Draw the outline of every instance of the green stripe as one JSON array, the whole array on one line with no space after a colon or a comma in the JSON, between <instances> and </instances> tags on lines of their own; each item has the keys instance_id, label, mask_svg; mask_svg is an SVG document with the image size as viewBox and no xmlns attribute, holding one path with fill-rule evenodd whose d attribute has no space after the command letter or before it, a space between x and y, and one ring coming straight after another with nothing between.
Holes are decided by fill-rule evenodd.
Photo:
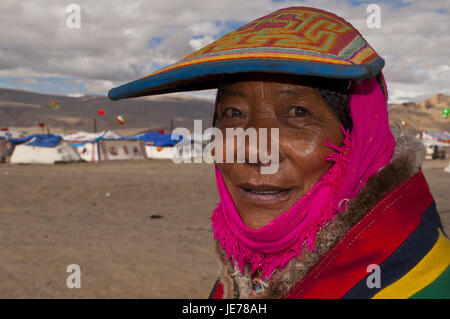
<instances>
[{"instance_id":1,"label":"green stripe","mask_svg":"<svg viewBox=\"0 0 450 319\"><path fill-rule=\"evenodd\" d=\"M361 36L357 36L349 45L339 52L339 57L344 59L347 60L351 58L354 54L367 44L367 43Z\"/></svg>"},{"instance_id":2,"label":"green stripe","mask_svg":"<svg viewBox=\"0 0 450 319\"><path fill-rule=\"evenodd\" d=\"M418 292L409 298L412 299L450 299L450 267L447 267L441 275L440 275L431 283L423 289Z\"/></svg>"}]
</instances>

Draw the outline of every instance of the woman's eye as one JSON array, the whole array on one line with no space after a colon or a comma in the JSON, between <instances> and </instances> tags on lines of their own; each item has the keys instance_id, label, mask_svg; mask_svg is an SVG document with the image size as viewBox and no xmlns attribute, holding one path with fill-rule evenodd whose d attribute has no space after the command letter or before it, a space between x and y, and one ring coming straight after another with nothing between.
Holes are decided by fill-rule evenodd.
<instances>
[{"instance_id":1,"label":"woman's eye","mask_svg":"<svg viewBox=\"0 0 450 319\"><path fill-rule=\"evenodd\" d=\"M288 111L288 116L297 117L304 117L308 115L309 113L309 111L305 108L301 106L292 106Z\"/></svg>"},{"instance_id":2,"label":"woman's eye","mask_svg":"<svg viewBox=\"0 0 450 319\"><path fill-rule=\"evenodd\" d=\"M240 118L244 117L244 114L242 112L235 108L228 108L222 113L222 117L227 117L231 118L240 117Z\"/></svg>"}]
</instances>

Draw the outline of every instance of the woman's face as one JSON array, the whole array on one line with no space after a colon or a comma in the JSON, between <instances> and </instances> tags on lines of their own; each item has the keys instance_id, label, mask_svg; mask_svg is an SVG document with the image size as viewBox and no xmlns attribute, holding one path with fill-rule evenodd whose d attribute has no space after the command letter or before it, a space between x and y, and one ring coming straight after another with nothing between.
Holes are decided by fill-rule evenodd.
<instances>
[{"instance_id":1,"label":"woman's face","mask_svg":"<svg viewBox=\"0 0 450 319\"><path fill-rule=\"evenodd\" d=\"M288 209L314 186L333 164L325 160L327 154L331 153L333 150L325 146L327 139L335 145L341 145L343 138L338 118L322 99L316 89L308 86L304 80L278 75L244 75L223 87L221 96L218 101L216 125L225 137L225 128L241 128L246 129L252 127L257 131L261 128L266 128L270 140L270 128L279 128L279 162L278 171L274 174L261 174L260 167L267 164L252 163L248 162L248 145L246 145L246 163L217 163L226 186L244 223L251 229L261 228Z\"/></svg>"}]
</instances>

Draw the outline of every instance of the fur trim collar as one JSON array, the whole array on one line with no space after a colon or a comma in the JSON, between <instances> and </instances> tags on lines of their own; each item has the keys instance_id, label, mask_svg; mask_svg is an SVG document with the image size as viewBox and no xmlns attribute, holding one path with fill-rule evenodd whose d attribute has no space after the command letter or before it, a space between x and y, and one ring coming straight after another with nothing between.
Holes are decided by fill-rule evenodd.
<instances>
[{"instance_id":1,"label":"fur trim collar","mask_svg":"<svg viewBox=\"0 0 450 319\"><path fill-rule=\"evenodd\" d=\"M422 164L425 154L425 150L422 144L415 137L400 129L391 128L396 138L396 148L391 162L370 178L364 187L348 205L346 210L338 215L335 219L317 233L314 253L305 248L300 259L295 258L288 263L284 269L275 271L271 279L261 283L264 288L258 296L252 296L252 284L248 273L242 274L237 266L233 266L226 256L225 252L221 250L217 241L217 251L222 264L220 278L224 291L223 298L270 298L275 299L280 298L287 294L308 272L361 217L385 195L398 185L406 181L418 171Z\"/></svg>"}]
</instances>

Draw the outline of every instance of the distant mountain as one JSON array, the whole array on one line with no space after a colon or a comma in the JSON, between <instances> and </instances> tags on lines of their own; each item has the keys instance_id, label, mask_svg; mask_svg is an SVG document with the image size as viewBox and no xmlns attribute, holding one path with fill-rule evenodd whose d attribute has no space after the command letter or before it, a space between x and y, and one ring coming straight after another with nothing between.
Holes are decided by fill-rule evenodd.
<instances>
[{"instance_id":1,"label":"distant mountain","mask_svg":"<svg viewBox=\"0 0 450 319\"><path fill-rule=\"evenodd\" d=\"M166 95L136 98L117 101L111 101L105 96L94 96L72 97L42 94L26 91L0 88L0 127L37 127L39 123L45 123L51 127L52 131L58 130L68 132L72 132L80 130L93 131L95 117L97 121L97 130L135 129L149 130L170 129L171 121L174 127L184 127L193 130L193 119L203 119L203 129L211 125L214 110L213 101L180 95ZM406 121L408 127L418 130L450 131L450 118L445 119L442 115L442 109L450 106L450 97L443 94L438 94L418 103L412 102L392 105L388 108L391 123ZM128 121L123 127L115 123L115 118L121 114L125 115ZM49 104L55 100L60 106L58 110L52 110ZM99 109L105 109L105 115L100 117L97 113Z\"/></svg>"},{"instance_id":2,"label":"distant mountain","mask_svg":"<svg viewBox=\"0 0 450 319\"><path fill-rule=\"evenodd\" d=\"M411 102L403 103L389 106L389 115L391 123L397 122L406 121L408 127L421 131L450 131L450 117L446 118L442 117L442 110L447 107L450 107L450 97L443 94L437 94L423 101L417 103Z\"/></svg>"},{"instance_id":3,"label":"distant mountain","mask_svg":"<svg viewBox=\"0 0 450 319\"><path fill-rule=\"evenodd\" d=\"M203 119L204 127L211 124L214 110L213 102L205 99L199 99L188 96L163 96L156 99L146 97L115 101L111 101L105 96L94 96L72 97L42 94L26 91L0 88L0 127L36 127L43 122L50 126L53 130L57 129L69 132L81 130L94 131L94 118L97 118L97 131L108 129L111 130L127 128L128 129L137 128L157 130L162 129L170 129L171 123L176 127L184 127L192 129L194 119ZM122 113L127 119L126 125L120 126L115 122L115 118ZM53 111L50 107L51 101L56 101L59 105L59 109ZM105 115L100 117L97 113L99 109L105 109Z\"/></svg>"}]
</instances>

